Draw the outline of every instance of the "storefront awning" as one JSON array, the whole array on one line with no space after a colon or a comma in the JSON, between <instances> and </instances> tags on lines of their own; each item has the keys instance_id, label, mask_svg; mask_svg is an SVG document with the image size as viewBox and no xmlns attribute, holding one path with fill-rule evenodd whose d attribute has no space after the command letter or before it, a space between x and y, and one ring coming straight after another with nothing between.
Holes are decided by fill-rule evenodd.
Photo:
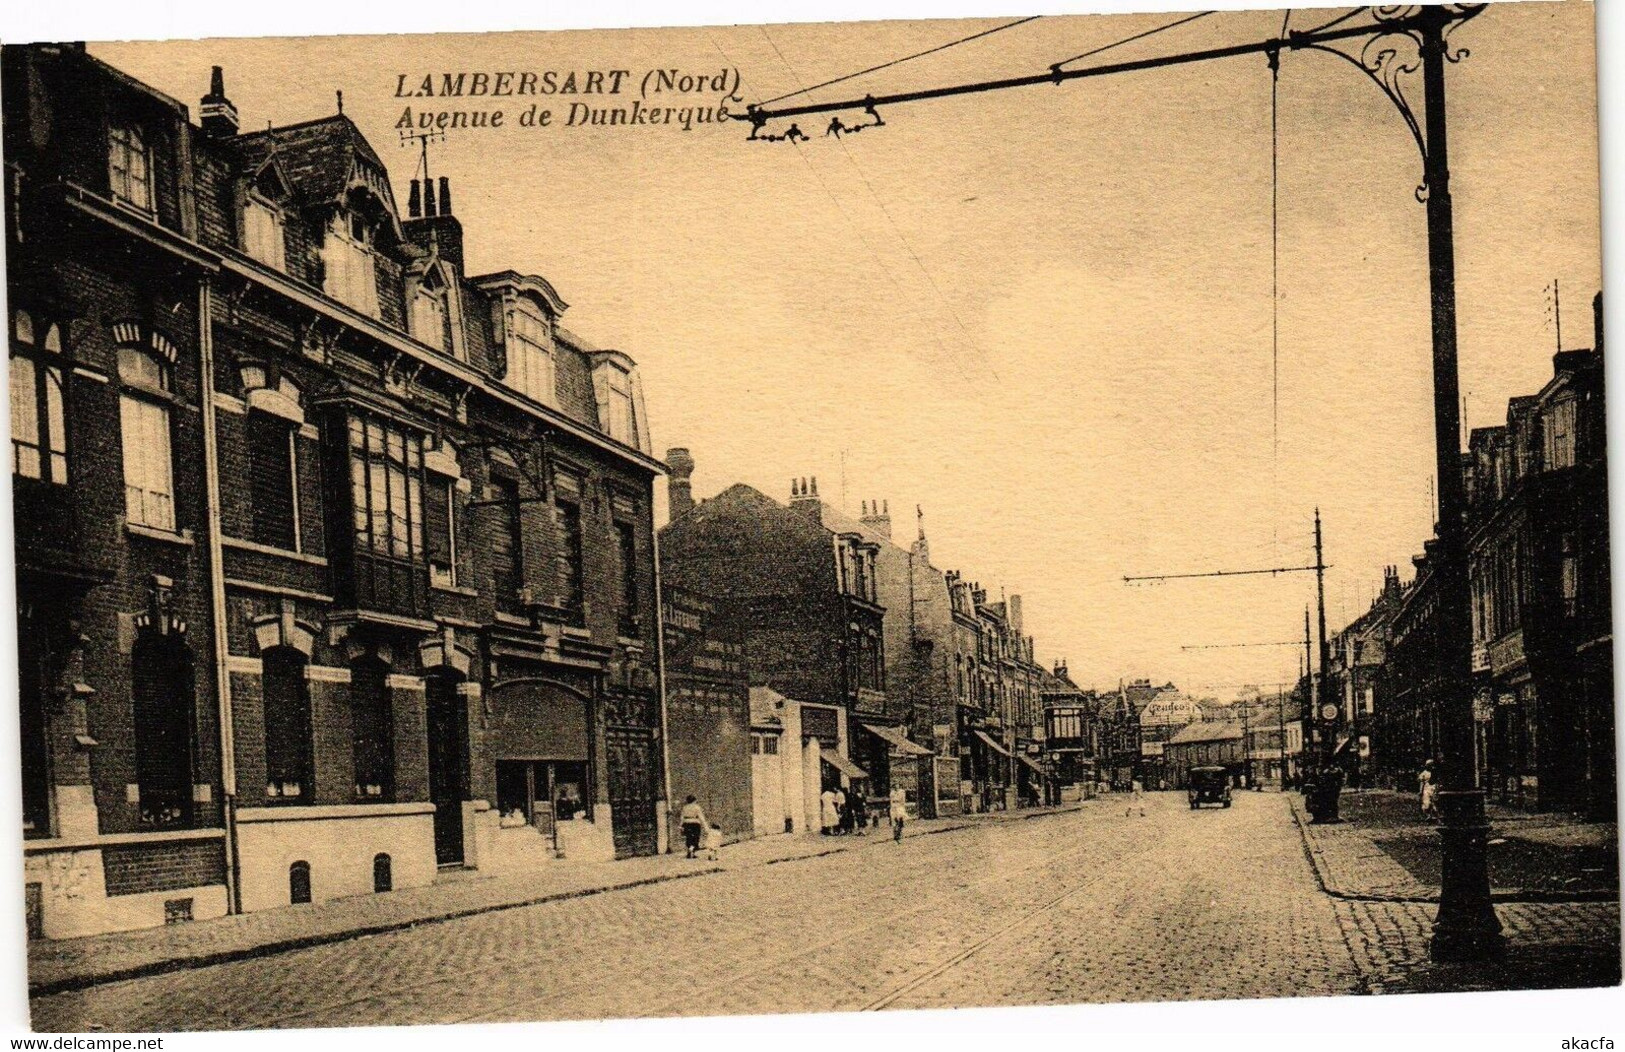
<instances>
[{"instance_id":1,"label":"storefront awning","mask_svg":"<svg viewBox=\"0 0 1625 1052\"><path fill-rule=\"evenodd\" d=\"M866 779L870 777L868 773L849 759L830 747L821 747L821 759L851 779Z\"/></svg>"},{"instance_id":2,"label":"storefront awning","mask_svg":"<svg viewBox=\"0 0 1625 1052\"><path fill-rule=\"evenodd\" d=\"M974 733L979 738L989 747L999 754L1009 758L1012 754L998 742L983 731L975 729Z\"/></svg>"},{"instance_id":3,"label":"storefront awning","mask_svg":"<svg viewBox=\"0 0 1625 1052\"><path fill-rule=\"evenodd\" d=\"M916 756L924 756L934 754L932 750L908 739L898 729L880 725L862 724L863 728L906 754Z\"/></svg>"},{"instance_id":4,"label":"storefront awning","mask_svg":"<svg viewBox=\"0 0 1625 1052\"><path fill-rule=\"evenodd\" d=\"M1041 765L1025 755L1017 755L1019 760L1035 772L1042 776L1045 772Z\"/></svg>"}]
</instances>

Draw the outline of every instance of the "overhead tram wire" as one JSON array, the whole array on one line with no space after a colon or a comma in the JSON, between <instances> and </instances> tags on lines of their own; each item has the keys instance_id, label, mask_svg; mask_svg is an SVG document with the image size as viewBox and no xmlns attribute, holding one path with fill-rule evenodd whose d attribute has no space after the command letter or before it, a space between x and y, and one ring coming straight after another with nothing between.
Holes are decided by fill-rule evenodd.
<instances>
[{"instance_id":1,"label":"overhead tram wire","mask_svg":"<svg viewBox=\"0 0 1625 1052\"><path fill-rule=\"evenodd\" d=\"M854 79L963 44L1036 20L1043 16L1029 16L978 32L965 37L859 71L841 76L809 87L804 87L758 104L764 106L826 87Z\"/></svg>"},{"instance_id":2,"label":"overhead tram wire","mask_svg":"<svg viewBox=\"0 0 1625 1052\"><path fill-rule=\"evenodd\" d=\"M1279 447L1279 162L1278 96L1279 80L1279 49L1267 52L1271 81L1271 198L1272 294L1271 303L1272 325L1272 498L1275 502L1271 512L1272 534L1278 538L1279 476L1278 463ZM1283 18L1280 36L1286 39L1292 12L1288 8Z\"/></svg>"},{"instance_id":3,"label":"overhead tram wire","mask_svg":"<svg viewBox=\"0 0 1625 1052\"><path fill-rule=\"evenodd\" d=\"M1051 69L1056 70L1063 66L1113 49L1189 23L1217 12L1214 11L1203 11L1178 19L1174 21L1107 44L1052 64Z\"/></svg>"}]
</instances>

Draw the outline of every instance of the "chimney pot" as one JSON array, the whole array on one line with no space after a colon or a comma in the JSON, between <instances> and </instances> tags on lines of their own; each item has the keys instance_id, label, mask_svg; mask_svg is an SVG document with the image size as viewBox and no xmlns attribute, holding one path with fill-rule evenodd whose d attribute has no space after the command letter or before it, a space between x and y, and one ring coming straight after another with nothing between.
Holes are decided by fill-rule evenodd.
<instances>
[{"instance_id":1,"label":"chimney pot","mask_svg":"<svg viewBox=\"0 0 1625 1052\"><path fill-rule=\"evenodd\" d=\"M449 188L449 178L441 175L438 179L439 189L439 206L441 215L448 216L452 214L451 194Z\"/></svg>"},{"instance_id":2,"label":"chimney pot","mask_svg":"<svg viewBox=\"0 0 1625 1052\"><path fill-rule=\"evenodd\" d=\"M433 181L426 178L423 182L424 200L424 217L432 218L438 215L436 196Z\"/></svg>"},{"instance_id":3,"label":"chimney pot","mask_svg":"<svg viewBox=\"0 0 1625 1052\"><path fill-rule=\"evenodd\" d=\"M410 182L409 190L408 209L409 218L415 219L420 217L422 209L421 188L419 180L414 177Z\"/></svg>"},{"instance_id":4,"label":"chimney pot","mask_svg":"<svg viewBox=\"0 0 1625 1052\"><path fill-rule=\"evenodd\" d=\"M235 107L226 96L224 91L223 70L221 66L212 66L209 92L199 101L200 126L204 133L213 137L230 137L237 134L239 126L238 114Z\"/></svg>"},{"instance_id":5,"label":"chimney pot","mask_svg":"<svg viewBox=\"0 0 1625 1052\"><path fill-rule=\"evenodd\" d=\"M679 447L668 449L665 459L669 469L668 490L669 520L675 520L685 514L694 507L691 484L691 475L695 467L695 463L688 449Z\"/></svg>"}]
</instances>

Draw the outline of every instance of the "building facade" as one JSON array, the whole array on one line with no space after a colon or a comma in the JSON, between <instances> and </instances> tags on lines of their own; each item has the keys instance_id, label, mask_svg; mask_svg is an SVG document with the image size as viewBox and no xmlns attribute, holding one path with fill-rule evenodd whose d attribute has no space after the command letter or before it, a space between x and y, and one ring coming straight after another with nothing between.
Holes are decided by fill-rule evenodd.
<instances>
[{"instance_id":1,"label":"building facade","mask_svg":"<svg viewBox=\"0 0 1625 1052\"><path fill-rule=\"evenodd\" d=\"M427 884L442 866L528 865L559 854L605 858L658 850L665 806L652 511L653 458L635 362L621 352L598 350L558 325L565 304L544 278L510 272L468 276L449 185L414 181L404 217L378 154L343 114L243 135L217 68L194 125L186 108L68 45L6 49L7 113L7 191L13 391L13 446L19 522L54 513L65 527L55 549L19 532L25 795L29 893L45 935L75 934Z\"/></svg>"},{"instance_id":2,"label":"building facade","mask_svg":"<svg viewBox=\"0 0 1625 1052\"><path fill-rule=\"evenodd\" d=\"M795 480L789 505L780 504L752 487L737 483L711 499L677 509L660 535L663 580L714 602L719 617L743 634L751 686L768 688L799 705L802 741L787 743L786 748L819 742L822 768L817 780L830 787L862 782L870 796L883 796L890 790L891 756L901 729L911 723L914 714L887 694L886 609L879 600L876 566L879 544L865 536L859 525L823 503L812 480Z\"/></svg>"}]
</instances>

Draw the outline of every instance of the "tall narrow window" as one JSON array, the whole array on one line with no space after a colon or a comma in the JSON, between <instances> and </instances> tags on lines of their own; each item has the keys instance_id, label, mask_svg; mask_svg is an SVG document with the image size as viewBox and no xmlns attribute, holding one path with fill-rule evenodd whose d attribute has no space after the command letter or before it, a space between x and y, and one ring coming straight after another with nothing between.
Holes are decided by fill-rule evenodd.
<instances>
[{"instance_id":1,"label":"tall narrow window","mask_svg":"<svg viewBox=\"0 0 1625 1052\"><path fill-rule=\"evenodd\" d=\"M369 802L388 802L394 797L394 753L392 729L392 711L387 666L375 659L365 659L353 665L350 691L356 799Z\"/></svg>"},{"instance_id":2,"label":"tall narrow window","mask_svg":"<svg viewBox=\"0 0 1625 1052\"><path fill-rule=\"evenodd\" d=\"M12 429L13 468L15 475L63 485L68 481L68 464L61 331L57 324L46 322L18 309L12 316L10 348L10 390Z\"/></svg>"},{"instance_id":3,"label":"tall narrow window","mask_svg":"<svg viewBox=\"0 0 1625 1052\"><path fill-rule=\"evenodd\" d=\"M1543 433L1545 448L1545 467L1550 470L1572 467L1575 461L1575 440L1576 402L1571 398L1550 406L1543 420Z\"/></svg>"},{"instance_id":4,"label":"tall narrow window","mask_svg":"<svg viewBox=\"0 0 1625 1052\"><path fill-rule=\"evenodd\" d=\"M639 445L634 406L631 375L618 367L610 366L606 371L608 418L606 422L606 429L611 437L634 447Z\"/></svg>"},{"instance_id":5,"label":"tall narrow window","mask_svg":"<svg viewBox=\"0 0 1625 1052\"><path fill-rule=\"evenodd\" d=\"M248 416L253 539L258 543L288 550L298 550L297 463L296 430L287 419L267 413L255 411Z\"/></svg>"},{"instance_id":6,"label":"tall narrow window","mask_svg":"<svg viewBox=\"0 0 1625 1052\"><path fill-rule=\"evenodd\" d=\"M420 285L412 296L411 313L411 333L415 338L437 350L447 350L447 320L446 295L443 290L436 290Z\"/></svg>"},{"instance_id":7,"label":"tall narrow window","mask_svg":"<svg viewBox=\"0 0 1625 1052\"><path fill-rule=\"evenodd\" d=\"M149 148L139 128L129 125L115 124L109 130L109 169L110 189L114 198L143 211L152 211L152 186Z\"/></svg>"},{"instance_id":8,"label":"tall narrow window","mask_svg":"<svg viewBox=\"0 0 1625 1052\"><path fill-rule=\"evenodd\" d=\"M194 706L191 665L188 652L174 637L143 633L136 641L132 654L132 692L137 794L140 821L148 826L168 827L188 825L192 818L192 722Z\"/></svg>"},{"instance_id":9,"label":"tall narrow window","mask_svg":"<svg viewBox=\"0 0 1625 1052\"><path fill-rule=\"evenodd\" d=\"M367 316L377 317L379 312L375 260L372 247L373 231L360 216L341 212L330 223L322 252L324 267L324 292Z\"/></svg>"},{"instance_id":10,"label":"tall narrow window","mask_svg":"<svg viewBox=\"0 0 1625 1052\"><path fill-rule=\"evenodd\" d=\"M353 516L357 551L366 550L377 556L409 561L423 557L422 442L420 435L374 417L351 417L350 434Z\"/></svg>"},{"instance_id":11,"label":"tall narrow window","mask_svg":"<svg viewBox=\"0 0 1625 1052\"><path fill-rule=\"evenodd\" d=\"M493 477L489 487L491 526L487 555L493 578L494 599L498 611L516 614L523 612L520 513L518 485L512 480Z\"/></svg>"},{"instance_id":12,"label":"tall narrow window","mask_svg":"<svg viewBox=\"0 0 1625 1052\"><path fill-rule=\"evenodd\" d=\"M266 797L270 802L311 803L312 799L310 702L305 674L306 662L303 653L290 647L280 646L269 649L262 655L266 772Z\"/></svg>"},{"instance_id":13,"label":"tall narrow window","mask_svg":"<svg viewBox=\"0 0 1625 1052\"><path fill-rule=\"evenodd\" d=\"M560 530L563 547L562 557L563 561L563 606L579 623L584 614L584 561L581 505L573 500L560 498L557 502Z\"/></svg>"},{"instance_id":14,"label":"tall narrow window","mask_svg":"<svg viewBox=\"0 0 1625 1052\"><path fill-rule=\"evenodd\" d=\"M1578 559L1576 534L1572 533L1563 533L1561 537L1560 588L1564 616L1571 617L1576 616L1578 603Z\"/></svg>"},{"instance_id":15,"label":"tall narrow window","mask_svg":"<svg viewBox=\"0 0 1625 1052\"><path fill-rule=\"evenodd\" d=\"M447 588L455 587L458 582L457 563L456 481L430 476L424 510L426 543L432 582L436 587Z\"/></svg>"},{"instance_id":16,"label":"tall narrow window","mask_svg":"<svg viewBox=\"0 0 1625 1052\"><path fill-rule=\"evenodd\" d=\"M279 271L285 270L285 239L283 219L280 210L256 197L249 197L245 203L242 220L243 224L242 248L246 254L272 268Z\"/></svg>"},{"instance_id":17,"label":"tall narrow window","mask_svg":"<svg viewBox=\"0 0 1625 1052\"><path fill-rule=\"evenodd\" d=\"M551 329L547 320L523 309L515 309L509 313L506 338L507 370L505 379L508 386L544 404L552 405L556 401Z\"/></svg>"},{"instance_id":18,"label":"tall narrow window","mask_svg":"<svg viewBox=\"0 0 1625 1052\"><path fill-rule=\"evenodd\" d=\"M619 604L619 631L622 636L635 637L639 630L639 597L636 535L634 527L630 522L617 521L615 525L620 575Z\"/></svg>"},{"instance_id":19,"label":"tall narrow window","mask_svg":"<svg viewBox=\"0 0 1625 1052\"><path fill-rule=\"evenodd\" d=\"M126 342L118 348L117 361L121 384L120 409L127 522L172 532L176 526L174 502L170 429L170 412L172 381L170 363L149 347Z\"/></svg>"},{"instance_id":20,"label":"tall narrow window","mask_svg":"<svg viewBox=\"0 0 1625 1052\"><path fill-rule=\"evenodd\" d=\"M51 832L50 811L51 779L47 738L49 681L46 648L41 627L23 611L19 624L18 668L20 695L20 736L21 740L23 827L25 837L49 836Z\"/></svg>"}]
</instances>

